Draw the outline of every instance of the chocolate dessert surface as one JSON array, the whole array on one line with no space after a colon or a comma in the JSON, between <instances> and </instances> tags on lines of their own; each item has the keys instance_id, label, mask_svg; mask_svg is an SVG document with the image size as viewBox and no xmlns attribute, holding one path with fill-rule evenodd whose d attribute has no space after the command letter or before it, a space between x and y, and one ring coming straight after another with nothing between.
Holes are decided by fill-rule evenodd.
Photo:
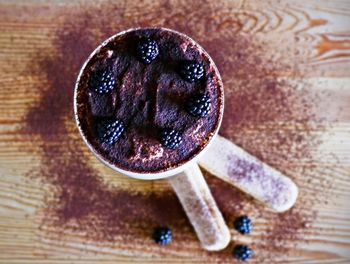
<instances>
[{"instance_id":1,"label":"chocolate dessert surface","mask_svg":"<svg viewBox=\"0 0 350 264\"><path fill-rule=\"evenodd\" d=\"M82 70L76 89L76 113L81 131L88 143L101 158L109 163L124 170L142 173L162 172L179 166L196 156L209 142L218 129L223 113L223 88L220 76L212 60L198 44L188 37L174 31L161 28L145 28L126 31L111 38L100 47L92 56Z\"/></svg>"}]
</instances>

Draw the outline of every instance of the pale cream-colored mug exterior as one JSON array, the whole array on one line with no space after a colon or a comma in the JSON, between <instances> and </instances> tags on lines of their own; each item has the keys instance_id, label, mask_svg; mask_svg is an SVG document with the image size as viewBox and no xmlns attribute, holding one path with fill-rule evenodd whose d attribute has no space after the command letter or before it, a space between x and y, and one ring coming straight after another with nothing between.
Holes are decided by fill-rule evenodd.
<instances>
[{"instance_id":1,"label":"pale cream-colored mug exterior","mask_svg":"<svg viewBox=\"0 0 350 264\"><path fill-rule=\"evenodd\" d=\"M182 172L187 168L196 163L196 162L200 157L210 146L214 140L213 140L216 136L221 125L224 109L224 96L223 83L221 77L217 68L215 64L212 59L206 51L201 47L191 38L186 35L171 29L163 28L158 28L170 32L178 34L188 39L194 43L196 43L201 52L207 56L212 63L213 68L217 74L219 83L222 88L222 96L221 100L222 104L220 107L220 112L219 123L213 135L210 139L206 146L198 153L185 163L179 166L165 171L159 172L143 173L130 171L120 168L106 159L96 151L86 138L82 130L79 122L77 104L77 93L81 77L88 63L95 54L97 53L105 46L114 39L118 37L131 31L137 30L141 28L132 28L127 30L120 32L108 38L93 51L84 63L78 75L77 80L75 84L74 97L74 114L77 126L82 137L86 144L96 157L102 161L106 165L116 171L133 178L145 180L152 180L166 178Z\"/></svg>"}]
</instances>

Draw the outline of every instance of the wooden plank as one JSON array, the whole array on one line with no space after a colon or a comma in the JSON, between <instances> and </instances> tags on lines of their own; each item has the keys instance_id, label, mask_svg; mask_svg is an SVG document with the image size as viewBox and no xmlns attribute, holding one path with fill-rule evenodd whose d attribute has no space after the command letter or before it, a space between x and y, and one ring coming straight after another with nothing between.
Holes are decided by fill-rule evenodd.
<instances>
[{"instance_id":1,"label":"wooden plank","mask_svg":"<svg viewBox=\"0 0 350 264\"><path fill-rule=\"evenodd\" d=\"M157 263L220 263L233 262L230 252L234 244L240 242L254 245L255 253L252 263L350 263L350 212L348 203L350 194L350 70L350 1L255 1L219 1L189 4L186 0L128 2L116 1L112 4L105 1L54 1L32 0L20 1L0 0L0 228L0 263ZM240 78L233 73L238 69L230 67L237 52L227 44L239 36L252 38L262 48L258 50L262 59L277 61L290 67L275 69L273 78L282 77L296 90L305 88L311 96L319 96L315 108L318 118L313 127L307 130L293 122L273 120L234 127L240 135L230 134L244 146L249 139L265 147L264 139L269 139L277 149L249 149L263 158L265 162L282 170L296 181L300 189L300 199L295 209L309 228L297 229L300 235L290 234L281 242L272 237L271 223L278 229L276 218L280 217L282 222L295 221L297 216L291 212L284 218L271 213L228 186L221 184L211 176L206 177L231 229L233 242L227 250L217 253L208 253L201 249L166 181L140 181L127 178L103 166L89 151L80 138L69 110L58 116L65 129L54 133L49 142L43 141L43 134L26 130L28 111L41 102L52 86L46 71L39 73L35 66L45 58L57 59L61 56L56 33L64 28L70 34L75 22L88 24L93 30L95 45L111 33L136 25L163 25L188 33L201 43L213 56L223 74L226 91L234 92ZM126 194L131 204L143 200L142 211L151 212L149 217L136 216L137 223L129 221L130 233L115 233L112 241L97 240L87 234L90 230L78 227L76 231L69 221L60 228L50 222L60 217L56 214L49 215L48 206L63 206L59 203L49 203L48 198L57 199L58 190L67 186L51 183L62 178L56 172L46 170L47 163L55 162L67 167L69 162L81 162L82 156L100 179L97 184L104 194L114 197L121 193ZM175 229L174 243L167 247L160 247L154 244L143 224L159 211L167 209L162 199L170 199L179 222ZM311 158L294 156L284 160L278 155L292 146L278 147L280 138L263 135L286 134L292 132L308 138L317 137L321 143L309 148ZM247 213L254 217L254 233L250 236L240 236L234 230L231 223L237 213ZM232 210L231 201L225 203L222 191L238 194L229 197L240 200L240 208ZM68 152L50 153L50 159L43 158L45 151L67 143ZM70 108L70 100L54 97L46 104L56 106L54 99L62 100ZM65 171L73 177L80 176L75 172ZM83 22L87 15L93 16L90 20ZM161 199L154 198L155 194L163 195ZM272 243L278 243L275 249L271 249ZM318 193L324 193L324 198L320 199ZM106 228L97 223L95 228ZM69 87L64 87L63 92L67 92ZM101 13L109 20L103 20ZM312 218L309 211L316 214ZM75 154L81 158L71 157Z\"/></svg>"}]
</instances>

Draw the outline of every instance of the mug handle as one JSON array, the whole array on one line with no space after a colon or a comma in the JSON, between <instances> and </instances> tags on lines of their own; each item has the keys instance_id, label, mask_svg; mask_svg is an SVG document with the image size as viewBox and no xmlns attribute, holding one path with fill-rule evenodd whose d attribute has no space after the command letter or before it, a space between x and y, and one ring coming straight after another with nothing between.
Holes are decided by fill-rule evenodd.
<instances>
[{"instance_id":1,"label":"mug handle","mask_svg":"<svg viewBox=\"0 0 350 264\"><path fill-rule=\"evenodd\" d=\"M216 203L204 178L197 164L195 163L180 173L173 176L168 179L183 207L203 247L204 248L210 251L220 250L226 247L230 241L230 232Z\"/></svg>"}]
</instances>

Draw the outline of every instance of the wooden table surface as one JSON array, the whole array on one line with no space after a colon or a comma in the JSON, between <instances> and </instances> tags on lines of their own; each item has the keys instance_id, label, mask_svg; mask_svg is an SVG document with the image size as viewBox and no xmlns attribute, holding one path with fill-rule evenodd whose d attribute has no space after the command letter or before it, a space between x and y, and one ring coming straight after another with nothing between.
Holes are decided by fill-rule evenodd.
<instances>
[{"instance_id":1,"label":"wooden table surface","mask_svg":"<svg viewBox=\"0 0 350 264\"><path fill-rule=\"evenodd\" d=\"M142 263L236 263L231 255L232 247L239 242L251 245L256 253L250 263L350 263L350 0L327 1L323 0L271 1L241 0L193 1L189 3L183 0L144 1L0 0L0 263L129 263L138 261ZM224 123L220 133L295 180L301 190L298 202L292 210L283 214L275 214L234 188L206 173L206 178L232 232L232 243L225 251L209 253L201 249L196 237L167 181L136 181L118 174L102 165L89 151L80 138L72 116L72 92L77 73L84 60L98 43L117 31L136 26L165 26L189 34L211 54L223 76L226 95L226 105ZM155 225L168 225L173 228L174 240L172 244L164 247L157 246L149 237ZM253 218L254 230L250 236L238 235L232 226L233 219L240 214L248 214Z\"/></svg>"}]
</instances>

